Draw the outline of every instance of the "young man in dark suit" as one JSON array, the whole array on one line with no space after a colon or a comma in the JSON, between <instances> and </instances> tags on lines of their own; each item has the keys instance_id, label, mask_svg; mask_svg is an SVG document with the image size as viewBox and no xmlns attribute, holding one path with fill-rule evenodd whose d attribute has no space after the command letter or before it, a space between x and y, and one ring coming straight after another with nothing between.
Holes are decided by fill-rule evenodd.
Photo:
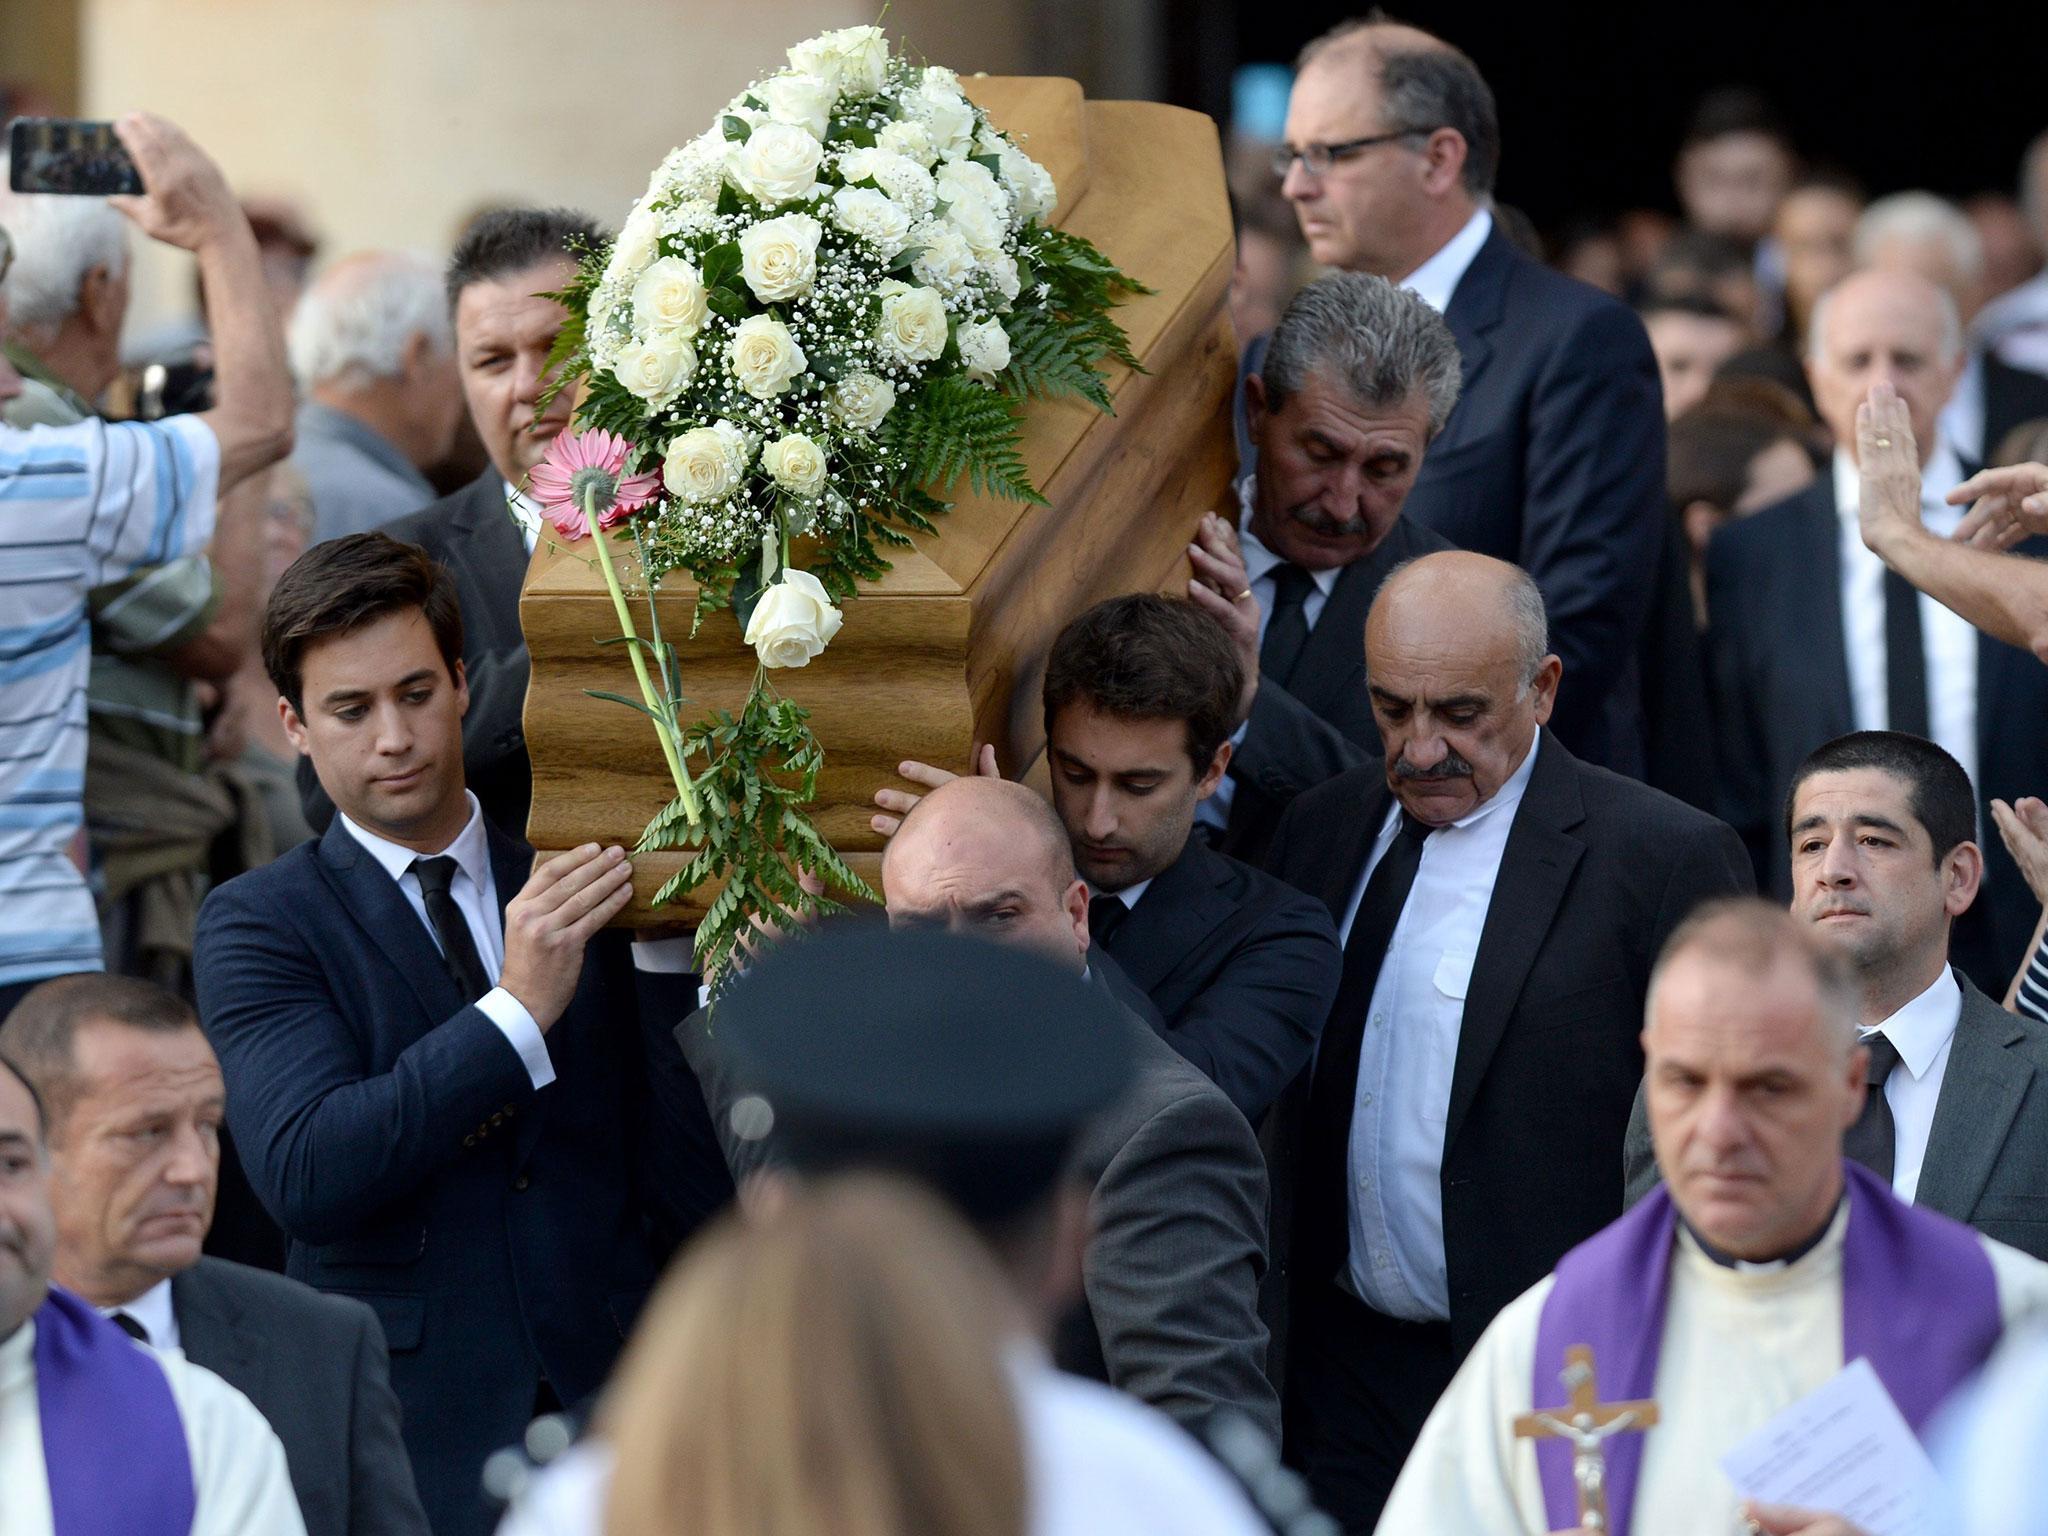
<instances>
[{"instance_id":1,"label":"young man in dark suit","mask_svg":"<svg viewBox=\"0 0 2048 1536\"><path fill-rule=\"evenodd\" d=\"M525 476L570 421L574 392L564 390L537 416L537 407L548 382L546 362L567 310L545 295L563 288L575 271L578 247L599 244L602 232L586 216L569 210L517 208L489 212L470 224L451 255L445 283L455 336L456 358L469 415L491 463L472 484L386 526L385 533L423 548L452 573L464 617L464 659L470 705L463 724L466 779L493 825L516 837L524 835L531 798L531 770L523 734L523 709L530 668L517 608L521 586L539 529L539 511L521 494ZM307 762L300 763L299 785L309 821L324 832L333 810Z\"/></svg>"},{"instance_id":2,"label":"young man in dark suit","mask_svg":"<svg viewBox=\"0 0 2048 1536\"><path fill-rule=\"evenodd\" d=\"M53 1277L135 1336L215 1372L250 1399L280 1439L308 1536L429 1536L400 1431L400 1407L391 1390L386 1346L374 1312L362 1302L324 1294L286 1277L200 1254L214 1208L226 1090L217 1063L189 1005L150 982L92 972L46 982L30 993L0 1025L0 1052L31 1081L44 1105L57 1239Z\"/></svg>"},{"instance_id":3,"label":"young man in dark suit","mask_svg":"<svg viewBox=\"0 0 2048 1536\"><path fill-rule=\"evenodd\" d=\"M1053 799L1088 891L1091 937L1146 999L1167 1041L1211 1078L1254 1124L1308 1062L1338 982L1342 959L1328 918L1315 901L1244 863L1213 851L1194 831L1195 808L1220 784L1231 758L1230 736L1242 684L1241 666L1223 630L1190 604L1143 593L1105 601L1073 621L1058 636L1048 657L1043 695ZM890 833L916 798L900 790L879 791L877 829ZM953 776L910 762L902 770L914 782L932 786Z\"/></svg>"},{"instance_id":4,"label":"young man in dark suit","mask_svg":"<svg viewBox=\"0 0 2048 1536\"><path fill-rule=\"evenodd\" d=\"M1448 322L1462 363L1462 390L1407 498L1406 517L1462 547L1522 565L1542 590L1564 672L1553 724L1561 742L1586 760L1640 777L1645 753L1635 644L1652 596L1664 519L1665 426L1656 364L1640 321L1619 301L1547 268L1514 247L1490 210L1501 132L1491 90L1469 57L1416 28L1372 18L1345 23L1308 45L1298 62L1279 168L1313 258L1325 267L1378 274L1415 293ZM1260 368L1256 344L1247 350L1246 368Z\"/></svg>"},{"instance_id":5,"label":"young man in dark suit","mask_svg":"<svg viewBox=\"0 0 2048 1536\"><path fill-rule=\"evenodd\" d=\"M323 837L213 891L201 912L195 961L201 1016L227 1079L229 1115L257 1191L290 1240L288 1272L310 1284L367 1299L383 1325L419 1488L437 1536L485 1532L490 1522L477 1479L486 1455L520 1436L538 1404L575 1404L599 1388L673 1242L730 1189L697 1090L668 1033L692 1005L677 960L599 933L630 899L625 851L585 845L532 868L533 851L489 824L464 782L461 724L467 700L460 614L450 577L418 549L373 532L316 545L280 578L265 616L263 650L287 733L310 759L339 812Z\"/></svg>"},{"instance_id":6,"label":"young man in dark suit","mask_svg":"<svg viewBox=\"0 0 2048 1536\"><path fill-rule=\"evenodd\" d=\"M1615 1169L1643 1061L1638 1038L1650 967L1664 940L1700 900L1748 890L1749 865L1731 829L1646 786L1576 760L1546 728L1561 677L1536 584L1516 567L1475 553L1427 555L1394 575L1375 602L1366 633L1372 703L1386 755L1296 799L1274 839L1271 868L1324 901L1345 939L1345 967L1294 1137L1288 1436L1320 1503L1352 1530L1369 1530L1428 1411L1495 1312L1622 1209Z\"/></svg>"}]
</instances>

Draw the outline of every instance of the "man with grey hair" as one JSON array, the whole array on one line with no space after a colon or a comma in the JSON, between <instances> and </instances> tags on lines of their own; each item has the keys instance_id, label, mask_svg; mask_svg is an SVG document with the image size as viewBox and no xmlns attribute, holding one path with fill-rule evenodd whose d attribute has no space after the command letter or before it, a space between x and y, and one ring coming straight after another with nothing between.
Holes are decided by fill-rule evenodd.
<instances>
[{"instance_id":1,"label":"man with grey hair","mask_svg":"<svg viewBox=\"0 0 2048 1536\"><path fill-rule=\"evenodd\" d=\"M1276 167L1314 259L1327 266L1381 275L1416 294L1447 320L1463 365L1463 392L1407 496L1407 516L1460 546L1519 564L1535 578L1550 611L1553 643L1566 667L1555 720L1560 739L1587 760L1640 776L1646 764L1638 641L1656 584L1665 522L1665 429L1657 369L1643 327L1625 305L1518 252L1495 220L1492 191L1502 147L1492 90L1469 58L1439 38L1375 15L1333 28L1300 57ZM1258 343L1252 344L1245 366L1258 371Z\"/></svg>"},{"instance_id":2,"label":"man with grey hair","mask_svg":"<svg viewBox=\"0 0 2048 1536\"><path fill-rule=\"evenodd\" d=\"M1385 1512L1384 1532L1483 1531L1495 1536L1583 1529L1568 1435L1541 1441L1532 1455L1516 1425L1527 1413L1566 1414L1568 1349L1590 1348L1601 1402L1656 1401L1656 1425L1621 1426L1605 1441L1607 1533L1751 1530L1775 1536L1859 1536L1841 1513L1756 1503L1720 1469L1728 1451L1862 1357L1912 1430L1925 1433L1946 1398L1985 1361L2006 1328L2048 1312L2048 1265L1899 1198L1884 1179L1844 1158L1844 1137L1863 1111L1870 1054L1853 1032L1858 998L1840 954L1789 913L1749 900L1712 903L1674 933L1658 959L1643 1020L1649 1124L1665 1186L1574 1250L1499 1314L1431 1416Z\"/></svg>"},{"instance_id":3,"label":"man with grey hair","mask_svg":"<svg viewBox=\"0 0 2048 1536\"><path fill-rule=\"evenodd\" d=\"M1973 335L1991 355L2010 366L2048 377L2048 268L1988 304L1973 324ZM2048 131L2044 131L2029 144L2021 163L2017 198L2037 248L2048 255Z\"/></svg>"},{"instance_id":4,"label":"man with grey hair","mask_svg":"<svg viewBox=\"0 0 2048 1536\"><path fill-rule=\"evenodd\" d=\"M1881 456L1876 491L1913 483L1892 465L1907 441L1916 449L1918 521L1936 539L1949 539L1965 513L1948 499L1964 482L1964 466L1938 423L1964 363L1958 315L1951 295L1917 273L1870 269L1852 274L1821 297L1809 332L1806 369L1820 413L1837 441L1832 470L1799 494L1722 529L1706 551L1709 623L1705 641L1720 757L1721 813L1746 840L1762 887L1789 899L1791 864L1781 808L1801 762L1820 745L1856 730L1893 730L1932 739L1962 766L1977 792L1983 825L1991 825L1990 798L2013 802L2048 785L2048 734L2015 725L2048 717L2048 673L2032 655L1995 639L1911 584L1864 541L1861 513L1865 443ZM2006 849L1990 846L1982 896L1954 925L1954 962L1979 988L1999 996L2024 954L2039 910ZM1895 430L1859 435L1859 413L1875 393Z\"/></svg>"},{"instance_id":5,"label":"man with grey hair","mask_svg":"<svg viewBox=\"0 0 2048 1536\"><path fill-rule=\"evenodd\" d=\"M1364 685L1364 622L1372 594L1396 564L1451 544L1401 513L1429 446L1457 402L1461 366L1451 329L1425 301L1377 276L1339 272L1308 285L1290 302L1256 372L1244 380L1244 398L1258 450L1254 469L1239 482L1240 513L1235 525L1212 513L1204 518L1192 549L1191 599L1218 618L1238 649L1245 680L1231 769L1196 813L1226 852L1256 864L1291 798L1363 761L1378 749Z\"/></svg>"},{"instance_id":6,"label":"man with grey hair","mask_svg":"<svg viewBox=\"0 0 2048 1536\"><path fill-rule=\"evenodd\" d=\"M1537 585L1523 570L1487 556L1450 550L1399 566L1374 599L1365 634L1371 704L1385 756L1298 797L1282 819L1268 859L1273 871L1325 902L1345 944L1344 972L1297 1119L1274 1138L1294 1162L1291 1243L1276 1230L1275 1259L1292 1258L1286 1435L1321 1504L1354 1531L1369 1530L1430 1407L1497 1310L1622 1209L1618 1159L1642 1062L1637 1036L1653 956L1697 902L1751 888L1740 840L1723 824L1651 788L1581 762L1547 729L1563 677Z\"/></svg>"},{"instance_id":7,"label":"man with grey hair","mask_svg":"<svg viewBox=\"0 0 2048 1536\"><path fill-rule=\"evenodd\" d=\"M128 306L130 257L127 221L102 198L14 193L0 177L0 223L12 236L17 255L7 274L8 323L0 343L24 380L23 393L0 409L7 424L24 429L37 425L67 426L94 415L94 404L119 372L119 341Z\"/></svg>"},{"instance_id":8,"label":"man with grey hair","mask_svg":"<svg viewBox=\"0 0 2048 1536\"><path fill-rule=\"evenodd\" d=\"M290 321L286 344L301 395L294 462L306 479L314 507L313 543L376 528L421 509L436 498L423 470L447 458L460 423L463 403L452 332L438 269L422 258L400 252L365 252L343 259L329 269L300 296Z\"/></svg>"},{"instance_id":9,"label":"man with grey hair","mask_svg":"<svg viewBox=\"0 0 2048 1536\"><path fill-rule=\"evenodd\" d=\"M1939 419L1942 432L1972 468L1990 461L2005 436L2016 426L2048 414L2048 379L2003 361L1987 351L1972 325L1984 298L1985 255L1980 234L1962 208L1926 191L1905 191L1874 201L1859 219L1854 238L1854 257L1858 269L1916 273L1942 289L1953 300L1956 321L1969 337L1960 374Z\"/></svg>"}]
</instances>

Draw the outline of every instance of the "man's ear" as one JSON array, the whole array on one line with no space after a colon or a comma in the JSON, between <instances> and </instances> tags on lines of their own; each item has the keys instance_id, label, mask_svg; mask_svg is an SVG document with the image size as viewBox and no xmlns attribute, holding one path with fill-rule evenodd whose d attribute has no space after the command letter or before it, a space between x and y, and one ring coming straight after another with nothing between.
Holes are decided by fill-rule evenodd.
<instances>
[{"instance_id":1,"label":"man's ear","mask_svg":"<svg viewBox=\"0 0 2048 1536\"><path fill-rule=\"evenodd\" d=\"M299 713L288 698L280 695L276 701L282 727L293 746L302 756L310 756L306 727Z\"/></svg>"},{"instance_id":2,"label":"man's ear","mask_svg":"<svg viewBox=\"0 0 2048 1536\"><path fill-rule=\"evenodd\" d=\"M1062 899L1062 906L1073 927L1079 954L1085 959L1091 944L1089 921L1089 896L1087 884L1077 876L1067 888Z\"/></svg>"},{"instance_id":3,"label":"man's ear","mask_svg":"<svg viewBox=\"0 0 2048 1536\"><path fill-rule=\"evenodd\" d=\"M1219 745L1210 764L1196 784L1196 797L1198 801L1210 797L1215 791L1228 768L1234 752L1233 744L1226 740Z\"/></svg>"},{"instance_id":4,"label":"man's ear","mask_svg":"<svg viewBox=\"0 0 2048 1536\"><path fill-rule=\"evenodd\" d=\"M1530 686L1535 696L1535 717L1539 726L1547 723L1553 711L1562 671L1562 660L1553 653L1544 657Z\"/></svg>"},{"instance_id":5,"label":"man's ear","mask_svg":"<svg viewBox=\"0 0 2048 1536\"><path fill-rule=\"evenodd\" d=\"M125 299L121 284L103 264L89 270L81 280L78 296L78 309L96 333L118 335L124 319Z\"/></svg>"},{"instance_id":6,"label":"man's ear","mask_svg":"<svg viewBox=\"0 0 2048 1536\"><path fill-rule=\"evenodd\" d=\"M466 681L466 664L459 658L453 665L452 676L457 696L459 713L465 717L470 704L470 696Z\"/></svg>"},{"instance_id":7,"label":"man's ear","mask_svg":"<svg viewBox=\"0 0 2048 1536\"><path fill-rule=\"evenodd\" d=\"M1470 147L1457 129L1443 127L1430 134L1423 151L1425 165L1423 179L1424 188L1433 196L1443 197L1460 182Z\"/></svg>"},{"instance_id":8,"label":"man's ear","mask_svg":"<svg viewBox=\"0 0 2048 1536\"><path fill-rule=\"evenodd\" d=\"M1982 850L1974 842L1966 841L1957 845L1942 861L1944 909L1951 920L1958 918L1973 904L1981 887L1984 865Z\"/></svg>"},{"instance_id":9,"label":"man's ear","mask_svg":"<svg viewBox=\"0 0 2048 1536\"><path fill-rule=\"evenodd\" d=\"M1244 397L1247 410L1247 423L1255 436L1259 422L1263 420L1269 409L1268 393L1261 374L1253 373L1246 376L1244 384Z\"/></svg>"}]
</instances>

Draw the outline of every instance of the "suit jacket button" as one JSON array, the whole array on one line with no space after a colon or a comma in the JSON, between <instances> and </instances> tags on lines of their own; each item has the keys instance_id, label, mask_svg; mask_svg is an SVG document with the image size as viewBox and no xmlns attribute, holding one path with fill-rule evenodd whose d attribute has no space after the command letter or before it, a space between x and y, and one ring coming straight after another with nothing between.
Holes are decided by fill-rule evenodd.
<instances>
[{"instance_id":1,"label":"suit jacket button","mask_svg":"<svg viewBox=\"0 0 2048 1536\"><path fill-rule=\"evenodd\" d=\"M492 1127L500 1126L504 1123L505 1113L502 1111L494 1114L490 1117L488 1124Z\"/></svg>"},{"instance_id":2,"label":"suit jacket button","mask_svg":"<svg viewBox=\"0 0 2048 1536\"><path fill-rule=\"evenodd\" d=\"M513 1185L515 1191L522 1192L528 1189L530 1185L530 1179L523 1174L515 1178Z\"/></svg>"},{"instance_id":3,"label":"suit jacket button","mask_svg":"<svg viewBox=\"0 0 2048 1536\"><path fill-rule=\"evenodd\" d=\"M463 1146L466 1148L473 1148L476 1144L478 1138L475 1132L465 1136L463 1140Z\"/></svg>"}]
</instances>

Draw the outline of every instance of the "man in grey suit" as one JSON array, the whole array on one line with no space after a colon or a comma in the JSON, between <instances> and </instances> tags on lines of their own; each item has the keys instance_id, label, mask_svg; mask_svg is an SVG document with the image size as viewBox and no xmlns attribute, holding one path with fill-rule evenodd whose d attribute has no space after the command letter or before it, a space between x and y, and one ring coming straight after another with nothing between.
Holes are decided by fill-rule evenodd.
<instances>
[{"instance_id":1,"label":"man in grey suit","mask_svg":"<svg viewBox=\"0 0 2048 1536\"><path fill-rule=\"evenodd\" d=\"M1054 1356L1060 1367L1107 1381L1194 1428L1220 1408L1235 1408L1277 1438L1280 1405L1265 1372L1267 1332L1256 1305L1266 1262L1267 1177L1259 1147L1247 1122L1219 1089L1175 1052L1131 1006L1134 990L1114 977L1114 962L1090 948L1087 887L1076 875L1066 831L1049 804L1023 785L971 776L940 785L908 813L885 854L884 877L892 928L940 928L1034 949L1110 991L1136 1067L1133 1085L1083 1136L1073 1172L1089 1186L1090 1232L1083 1259L1084 1308L1057 1331ZM772 1140L748 1139L734 1125L733 1108L747 1092L746 1074L724 1057L701 1012L677 1031L704 1090L736 1180L775 1157Z\"/></svg>"},{"instance_id":2,"label":"man in grey suit","mask_svg":"<svg viewBox=\"0 0 2048 1536\"><path fill-rule=\"evenodd\" d=\"M1952 924L1978 896L1984 859L1975 841L1975 797L1964 770L1947 752L1924 738L1891 732L1859 732L1831 741L1808 756L1794 778L1785 816L1791 851L1792 911L1845 948L1862 991L1860 1024L1871 1055L1869 1096L1862 1115L1845 1139L1845 1153L1891 1181L1895 1192L2038 1257L2048 1258L2048 1025L2006 1012L1958 973L1948 961ZM1624 1175L1631 1204L1658 1178L1639 1093L1626 1145ZM1729 1147L1730 1162L1759 1154L1756 1148Z\"/></svg>"},{"instance_id":3,"label":"man in grey suit","mask_svg":"<svg viewBox=\"0 0 2048 1536\"><path fill-rule=\"evenodd\" d=\"M176 996L141 980L91 972L52 980L31 991L0 1026L0 1052L34 1085L46 1108L57 1236L54 1277L133 1335L159 1348L176 1348L241 1391L267 1419L284 1447L290 1478L310 1536L427 1536L428 1526L402 1440L383 1333L365 1303L320 1293L283 1276L200 1255L213 1210L225 1089L218 1065L192 1011Z\"/></svg>"}]
</instances>

